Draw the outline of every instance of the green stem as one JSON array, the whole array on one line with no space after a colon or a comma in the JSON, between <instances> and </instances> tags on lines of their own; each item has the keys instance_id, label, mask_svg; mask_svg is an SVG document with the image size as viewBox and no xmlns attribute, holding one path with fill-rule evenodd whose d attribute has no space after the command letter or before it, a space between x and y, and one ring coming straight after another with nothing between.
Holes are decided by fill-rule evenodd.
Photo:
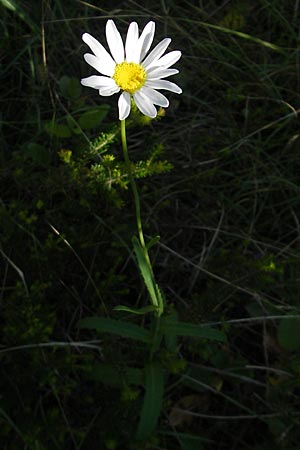
<instances>
[{"instance_id":1,"label":"green stem","mask_svg":"<svg viewBox=\"0 0 300 450\"><path fill-rule=\"evenodd\" d=\"M139 239L152 279L154 287L156 285L154 275L151 262L145 242L142 225L141 213L140 202L139 196L136 184L132 171L131 163L129 157L128 153L128 149L126 135L126 125L125 120L121 120L121 137L124 159L126 164L131 186L133 192L135 205L136 219L137 227L138 231ZM152 299L153 305L159 308L158 315L161 315L163 310L163 306L156 295L156 300Z\"/></svg>"},{"instance_id":2,"label":"green stem","mask_svg":"<svg viewBox=\"0 0 300 450\"><path fill-rule=\"evenodd\" d=\"M121 137L124 157L127 168L127 172L128 172L131 185L134 197L136 214L136 219L139 237L140 242L143 248L146 249L142 226L141 214L140 207L140 202L137 187L132 173L131 164L128 154L128 149L126 135L126 125L125 120L121 120Z\"/></svg>"}]
</instances>

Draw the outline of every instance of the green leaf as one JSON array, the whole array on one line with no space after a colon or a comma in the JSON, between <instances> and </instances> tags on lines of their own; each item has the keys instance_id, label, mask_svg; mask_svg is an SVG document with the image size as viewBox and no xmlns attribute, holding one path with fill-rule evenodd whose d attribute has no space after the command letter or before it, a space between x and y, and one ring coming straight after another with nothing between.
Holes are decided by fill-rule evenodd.
<instances>
[{"instance_id":1,"label":"green leaf","mask_svg":"<svg viewBox=\"0 0 300 450\"><path fill-rule=\"evenodd\" d=\"M162 314L164 306L164 299L159 287L155 282L153 277L151 264L149 268L149 263L146 258L145 252L140 243L135 235L132 239L133 246L137 261L137 264L139 268L145 283L153 306L157 307L158 315L159 316Z\"/></svg>"},{"instance_id":2,"label":"green leaf","mask_svg":"<svg viewBox=\"0 0 300 450\"><path fill-rule=\"evenodd\" d=\"M29 143L27 147L27 153L30 157L35 163L47 165L50 161L50 154L48 150L43 146L39 144L35 143Z\"/></svg>"},{"instance_id":3,"label":"green leaf","mask_svg":"<svg viewBox=\"0 0 300 450\"><path fill-rule=\"evenodd\" d=\"M164 387L164 375L162 367L156 363L151 363L145 366L145 394L141 414L140 420L136 434L136 440L143 440L149 437L154 432L161 412L162 406Z\"/></svg>"},{"instance_id":4,"label":"green leaf","mask_svg":"<svg viewBox=\"0 0 300 450\"><path fill-rule=\"evenodd\" d=\"M64 76L60 79L59 83L60 89L63 96L69 99L74 100L78 98L81 94L81 85L78 79L73 77Z\"/></svg>"},{"instance_id":5,"label":"green leaf","mask_svg":"<svg viewBox=\"0 0 300 450\"><path fill-rule=\"evenodd\" d=\"M115 334L123 337L132 339L146 343L150 343L150 336L151 336L149 331L135 324L113 319L101 317L88 317L83 319L79 323L79 327L82 328L94 329L100 332Z\"/></svg>"},{"instance_id":6,"label":"green leaf","mask_svg":"<svg viewBox=\"0 0 300 450\"><path fill-rule=\"evenodd\" d=\"M161 317L160 316L155 319L157 320L152 320L150 329L152 334L151 343L151 354L153 355L159 351L161 347L161 343L164 337L163 332L160 326Z\"/></svg>"},{"instance_id":7,"label":"green leaf","mask_svg":"<svg viewBox=\"0 0 300 450\"><path fill-rule=\"evenodd\" d=\"M164 335L166 336L164 337L166 348L170 351L174 353L177 351L178 344L177 339L177 335L175 334L169 333ZM178 323L178 314L176 310L174 310L167 316L167 320L169 324L171 322L174 323Z\"/></svg>"},{"instance_id":8,"label":"green leaf","mask_svg":"<svg viewBox=\"0 0 300 450\"><path fill-rule=\"evenodd\" d=\"M160 287L155 282L156 299L157 299L159 315L160 317L163 312L164 310L164 296L160 289Z\"/></svg>"},{"instance_id":9,"label":"green leaf","mask_svg":"<svg viewBox=\"0 0 300 450\"><path fill-rule=\"evenodd\" d=\"M1 0L0 3L5 7L11 10L12 11L16 11L16 7L17 8L14 1L12 0Z\"/></svg>"},{"instance_id":10,"label":"green leaf","mask_svg":"<svg viewBox=\"0 0 300 450\"><path fill-rule=\"evenodd\" d=\"M142 248L140 243L136 237L134 236L132 239L134 250L137 259L137 263L144 280L150 296L154 305L158 306L158 302L157 301L155 285L154 286L153 278L151 273Z\"/></svg>"},{"instance_id":11,"label":"green leaf","mask_svg":"<svg viewBox=\"0 0 300 450\"><path fill-rule=\"evenodd\" d=\"M115 311L122 311L131 313L139 315L143 315L150 312L157 311L158 309L158 308L152 305L147 306L140 308L134 308L128 307L124 305L119 305L114 308Z\"/></svg>"},{"instance_id":12,"label":"green leaf","mask_svg":"<svg viewBox=\"0 0 300 450\"><path fill-rule=\"evenodd\" d=\"M145 375L143 369L128 367L117 368L115 365L107 364L102 364L101 363L94 365L91 373L88 373L88 378L95 381L98 381L106 385L117 387L122 387L126 384L131 385L143 385L145 381Z\"/></svg>"},{"instance_id":13,"label":"green leaf","mask_svg":"<svg viewBox=\"0 0 300 450\"><path fill-rule=\"evenodd\" d=\"M159 242L160 238L160 236L158 235L150 239L148 243L146 244L147 250L148 250L157 243Z\"/></svg>"},{"instance_id":14,"label":"green leaf","mask_svg":"<svg viewBox=\"0 0 300 450\"><path fill-rule=\"evenodd\" d=\"M210 340L224 342L228 342L225 334L219 330L208 327L208 326L192 324L185 322L177 322L173 320L169 320L166 317L162 322L162 329L166 335L171 335L191 337L201 338Z\"/></svg>"},{"instance_id":15,"label":"green leaf","mask_svg":"<svg viewBox=\"0 0 300 450\"><path fill-rule=\"evenodd\" d=\"M63 124L59 124L53 121L49 121L51 122L47 122L44 126L46 131L49 135L58 137L65 138L71 137L72 134L71 131L67 125Z\"/></svg>"},{"instance_id":16,"label":"green leaf","mask_svg":"<svg viewBox=\"0 0 300 450\"><path fill-rule=\"evenodd\" d=\"M285 349L291 351L300 350L300 320L299 316L294 318L284 318L280 321L277 332L278 341L281 346Z\"/></svg>"},{"instance_id":17,"label":"green leaf","mask_svg":"<svg viewBox=\"0 0 300 450\"><path fill-rule=\"evenodd\" d=\"M99 126L106 116L110 108L110 106L106 104L102 104L102 105L96 108L91 109L83 114L82 114L78 120L78 122L79 126L83 129L90 129L95 128Z\"/></svg>"}]
</instances>

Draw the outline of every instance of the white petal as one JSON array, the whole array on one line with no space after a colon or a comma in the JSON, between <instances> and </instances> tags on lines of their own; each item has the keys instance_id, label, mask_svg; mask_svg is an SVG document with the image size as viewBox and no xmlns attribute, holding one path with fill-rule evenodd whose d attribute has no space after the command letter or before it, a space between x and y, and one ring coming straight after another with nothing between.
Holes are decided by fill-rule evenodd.
<instances>
[{"instance_id":1,"label":"white petal","mask_svg":"<svg viewBox=\"0 0 300 450\"><path fill-rule=\"evenodd\" d=\"M171 82L166 80L147 80L145 84L145 86L150 87L156 89L163 89L180 94L182 93L182 89L174 83Z\"/></svg>"},{"instance_id":2,"label":"white petal","mask_svg":"<svg viewBox=\"0 0 300 450\"><path fill-rule=\"evenodd\" d=\"M166 69L159 67L153 67L148 70L147 71L147 80L152 80L164 78L174 75L180 72L176 69Z\"/></svg>"},{"instance_id":3,"label":"white petal","mask_svg":"<svg viewBox=\"0 0 300 450\"><path fill-rule=\"evenodd\" d=\"M135 102L139 110L145 115L152 118L155 118L157 114L157 111L153 104L150 100L139 91L137 91L133 96Z\"/></svg>"},{"instance_id":4,"label":"white petal","mask_svg":"<svg viewBox=\"0 0 300 450\"><path fill-rule=\"evenodd\" d=\"M115 63L111 56L109 54L103 46L94 38L90 35L90 34L86 33L82 36L83 41L87 44L95 55L100 59L102 66L103 71L100 72L102 73L109 76L114 73Z\"/></svg>"},{"instance_id":5,"label":"white petal","mask_svg":"<svg viewBox=\"0 0 300 450\"><path fill-rule=\"evenodd\" d=\"M114 59L116 63L119 63L124 62L124 47L122 39L120 34L113 20L108 20L106 26L106 37L109 48Z\"/></svg>"},{"instance_id":6,"label":"white petal","mask_svg":"<svg viewBox=\"0 0 300 450\"><path fill-rule=\"evenodd\" d=\"M126 92L123 92L120 96L118 101L119 115L119 120L123 120L127 118L130 112L131 106L130 98L130 94Z\"/></svg>"},{"instance_id":7,"label":"white petal","mask_svg":"<svg viewBox=\"0 0 300 450\"><path fill-rule=\"evenodd\" d=\"M125 47L126 61L129 62L133 62L138 63L139 61L139 52L137 52L138 38L138 26L136 22L132 22L129 26L126 39Z\"/></svg>"},{"instance_id":8,"label":"white petal","mask_svg":"<svg viewBox=\"0 0 300 450\"><path fill-rule=\"evenodd\" d=\"M119 92L120 90L120 89L116 84L115 86L102 88L99 90L99 94L102 96L110 96L114 94Z\"/></svg>"},{"instance_id":9,"label":"white petal","mask_svg":"<svg viewBox=\"0 0 300 450\"><path fill-rule=\"evenodd\" d=\"M155 30L155 23L151 20L145 27L139 39L140 51L140 61L144 58L150 48L153 41Z\"/></svg>"},{"instance_id":10,"label":"white petal","mask_svg":"<svg viewBox=\"0 0 300 450\"><path fill-rule=\"evenodd\" d=\"M98 90L105 87L110 87L115 86L115 84L114 80L108 77L92 75L92 76L85 78L81 79L81 84L84 86L90 87Z\"/></svg>"},{"instance_id":11,"label":"white petal","mask_svg":"<svg viewBox=\"0 0 300 450\"><path fill-rule=\"evenodd\" d=\"M101 55L104 49L105 50L101 43L88 33L84 33L82 36L82 40L87 44L95 55L101 56Z\"/></svg>"},{"instance_id":12,"label":"white petal","mask_svg":"<svg viewBox=\"0 0 300 450\"><path fill-rule=\"evenodd\" d=\"M114 72L115 68L115 63L112 59L111 62L104 57L104 58L90 54L85 54L84 57L85 61L94 68L100 73L104 75L112 76Z\"/></svg>"},{"instance_id":13,"label":"white petal","mask_svg":"<svg viewBox=\"0 0 300 450\"><path fill-rule=\"evenodd\" d=\"M179 60L181 56L181 52L179 51L173 51L169 53L160 58L161 59L156 60L154 65L156 66L160 66L166 68L168 68Z\"/></svg>"},{"instance_id":14,"label":"white petal","mask_svg":"<svg viewBox=\"0 0 300 450\"><path fill-rule=\"evenodd\" d=\"M169 38L165 38L152 50L142 63L143 67L146 69L151 66L153 62L154 62L164 53L171 41L171 39Z\"/></svg>"},{"instance_id":15,"label":"white petal","mask_svg":"<svg viewBox=\"0 0 300 450\"><path fill-rule=\"evenodd\" d=\"M162 94L156 91L152 88L147 86L143 86L140 90L140 93L146 96L153 104L164 107L168 107L169 106L169 102L167 98Z\"/></svg>"}]
</instances>

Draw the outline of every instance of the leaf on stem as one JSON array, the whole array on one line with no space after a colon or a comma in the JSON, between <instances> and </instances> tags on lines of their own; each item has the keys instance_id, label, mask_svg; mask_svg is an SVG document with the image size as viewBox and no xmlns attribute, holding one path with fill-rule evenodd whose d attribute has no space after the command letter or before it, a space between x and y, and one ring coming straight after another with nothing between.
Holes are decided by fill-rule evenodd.
<instances>
[{"instance_id":1,"label":"leaf on stem","mask_svg":"<svg viewBox=\"0 0 300 450\"><path fill-rule=\"evenodd\" d=\"M160 238L160 236L158 235L150 239L148 243L146 244L147 250L148 250L157 243L159 242Z\"/></svg>"},{"instance_id":2,"label":"leaf on stem","mask_svg":"<svg viewBox=\"0 0 300 450\"><path fill-rule=\"evenodd\" d=\"M152 274L145 256L144 251L138 239L134 236L132 240L134 251L137 259L137 263L145 283L154 306L158 306L157 296Z\"/></svg>"},{"instance_id":3,"label":"leaf on stem","mask_svg":"<svg viewBox=\"0 0 300 450\"><path fill-rule=\"evenodd\" d=\"M80 328L94 329L101 332L104 332L118 335L119 336L132 339L146 343L150 343L151 335L149 331L135 324L113 319L101 317L89 317L82 319L79 323Z\"/></svg>"},{"instance_id":4,"label":"leaf on stem","mask_svg":"<svg viewBox=\"0 0 300 450\"><path fill-rule=\"evenodd\" d=\"M192 324L187 322L178 322L173 319L173 321L167 318L162 319L162 328L164 332L167 336L180 336L201 338L210 340L215 341L223 342L227 342L226 335L222 331L203 325Z\"/></svg>"},{"instance_id":5,"label":"leaf on stem","mask_svg":"<svg viewBox=\"0 0 300 450\"><path fill-rule=\"evenodd\" d=\"M158 364L153 362L145 366L145 394L139 423L136 435L136 440L142 440L148 438L152 434L155 429L161 412L162 406L164 387L164 375L162 367Z\"/></svg>"}]
</instances>

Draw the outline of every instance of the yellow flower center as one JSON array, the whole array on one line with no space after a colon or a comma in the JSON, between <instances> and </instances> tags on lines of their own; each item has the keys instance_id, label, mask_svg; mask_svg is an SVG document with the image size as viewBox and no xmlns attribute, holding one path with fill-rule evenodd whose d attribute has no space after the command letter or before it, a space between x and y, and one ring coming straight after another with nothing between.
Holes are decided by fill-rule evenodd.
<instances>
[{"instance_id":1,"label":"yellow flower center","mask_svg":"<svg viewBox=\"0 0 300 450\"><path fill-rule=\"evenodd\" d=\"M131 63L123 62L116 65L114 74L112 78L114 79L116 83L122 90L132 94L143 86L146 80L146 71L141 65L136 63Z\"/></svg>"}]
</instances>

